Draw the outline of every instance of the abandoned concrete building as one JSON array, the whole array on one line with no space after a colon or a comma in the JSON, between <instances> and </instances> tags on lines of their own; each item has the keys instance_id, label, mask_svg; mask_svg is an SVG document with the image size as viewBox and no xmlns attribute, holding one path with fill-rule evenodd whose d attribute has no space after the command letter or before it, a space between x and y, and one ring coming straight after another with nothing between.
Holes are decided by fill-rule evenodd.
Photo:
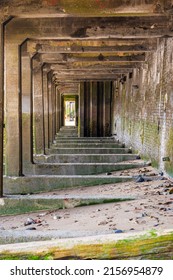
<instances>
[{"instance_id":1,"label":"abandoned concrete building","mask_svg":"<svg viewBox=\"0 0 173 280\"><path fill-rule=\"evenodd\" d=\"M173 18L173 1L169 0L116 0L90 0L86 1L78 0L29 0L25 1L17 0L1 0L0 5L1 32L0 41L0 152L0 184L1 198L5 195L28 194L82 186L90 186L130 181L133 176L111 175L113 171L140 167L141 161L136 161L139 157L146 162L151 161L152 165L171 178L173 174Z\"/></svg>"}]
</instances>

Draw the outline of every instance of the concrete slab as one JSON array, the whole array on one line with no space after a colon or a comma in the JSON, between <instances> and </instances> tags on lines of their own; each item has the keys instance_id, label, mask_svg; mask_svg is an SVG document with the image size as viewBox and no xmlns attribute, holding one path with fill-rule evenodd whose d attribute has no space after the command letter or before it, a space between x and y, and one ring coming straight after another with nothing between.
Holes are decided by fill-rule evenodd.
<instances>
[{"instance_id":1,"label":"concrete slab","mask_svg":"<svg viewBox=\"0 0 173 280\"><path fill-rule=\"evenodd\" d=\"M47 155L54 154L121 154L121 153L125 154L129 152L130 152L130 150L125 148L81 148L83 147L77 148L71 148L65 147L67 148L56 148L46 149L46 153Z\"/></svg>"},{"instance_id":2,"label":"concrete slab","mask_svg":"<svg viewBox=\"0 0 173 280\"><path fill-rule=\"evenodd\" d=\"M96 140L97 142L97 140L101 141L104 140L108 140L116 142L120 142L113 137L70 137L72 138L66 137L67 141L68 139L73 140L83 140L92 141ZM64 140L65 137L56 137L59 135L56 135L55 140L57 139L58 140Z\"/></svg>"},{"instance_id":3,"label":"concrete slab","mask_svg":"<svg viewBox=\"0 0 173 280\"><path fill-rule=\"evenodd\" d=\"M46 175L44 174L53 175L87 175L100 174L113 171L125 170L133 168L142 167L145 165L129 163L126 164L116 163L68 163L64 164L60 163L59 164L51 163L44 163L42 164L37 164L33 165L33 174L38 175Z\"/></svg>"},{"instance_id":4,"label":"concrete slab","mask_svg":"<svg viewBox=\"0 0 173 280\"><path fill-rule=\"evenodd\" d=\"M58 144L53 144L51 147L51 148L56 147L54 148L59 147L61 148L62 147L66 148L64 147L71 148L69 147L74 148L78 148L76 147L81 148L118 148L123 147L125 146L119 143L56 143Z\"/></svg>"},{"instance_id":5,"label":"concrete slab","mask_svg":"<svg viewBox=\"0 0 173 280\"><path fill-rule=\"evenodd\" d=\"M76 139L76 138L74 139L73 137L69 138L70 137L66 138L65 137L60 139L57 138L54 142L55 144L58 143L56 144L61 143L97 143L95 144L104 143L118 143L120 142L113 140L115 139L101 139L103 140L95 139L89 139L91 140L85 139L79 139L81 138Z\"/></svg>"},{"instance_id":6,"label":"concrete slab","mask_svg":"<svg viewBox=\"0 0 173 280\"><path fill-rule=\"evenodd\" d=\"M102 164L109 163L113 163L130 160L135 160L137 156L138 155L132 154L114 154L110 155L104 154L103 155L97 154L92 155L82 154L56 154L58 155L54 155L46 156L44 158L46 163L91 163L95 164L98 163ZM37 162L37 158L39 159L39 157L37 157L36 156L36 160ZM42 160L42 155L41 158Z\"/></svg>"}]
</instances>

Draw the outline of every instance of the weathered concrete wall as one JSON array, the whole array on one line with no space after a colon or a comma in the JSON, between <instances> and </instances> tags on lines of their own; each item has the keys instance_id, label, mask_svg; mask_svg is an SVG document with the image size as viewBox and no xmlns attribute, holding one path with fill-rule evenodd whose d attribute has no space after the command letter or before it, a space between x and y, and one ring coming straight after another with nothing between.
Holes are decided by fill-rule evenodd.
<instances>
[{"instance_id":1,"label":"weathered concrete wall","mask_svg":"<svg viewBox=\"0 0 173 280\"><path fill-rule=\"evenodd\" d=\"M157 51L146 56L146 60L140 68L133 70L133 76L130 75L124 79L114 84L114 110L113 117L112 132L117 134L118 138L138 151L144 156L148 155L156 166L163 170L165 169L172 177L173 175L173 104L173 52L173 39L169 38L167 39L159 39ZM163 161L163 157L169 157L170 161Z\"/></svg>"}]
</instances>

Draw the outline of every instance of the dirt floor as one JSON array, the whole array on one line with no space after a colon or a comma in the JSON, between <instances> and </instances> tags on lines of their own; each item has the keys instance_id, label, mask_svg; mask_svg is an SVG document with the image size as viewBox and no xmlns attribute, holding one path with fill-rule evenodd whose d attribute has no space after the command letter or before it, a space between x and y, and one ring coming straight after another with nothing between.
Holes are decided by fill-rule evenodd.
<instances>
[{"instance_id":1,"label":"dirt floor","mask_svg":"<svg viewBox=\"0 0 173 280\"><path fill-rule=\"evenodd\" d=\"M140 174L147 176L147 180L143 182L136 182L137 179L131 182L89 187L83 187L57 191L42 194L42 196L51 197L58 195L63 196L66 203L66 208L52 211L43 211L34 213L12 216L0 216L0 230L26 231L24 230L45 231L56 230L76 232L85 231L89 231L95 233L108 233L131 232L156 229L158 230L173 228L173 183L164 177L159 175L158 171L149 166L149 167L140 168L121 172L114 172L111 174L136 176ZM134 200L121 202L81 207L73 207L73 200L69 199L76 196L85 197L105 197L127 197L135 198ZM28 221L33 219L36 222L27 226Z\"/></svg>"}]
</instances>

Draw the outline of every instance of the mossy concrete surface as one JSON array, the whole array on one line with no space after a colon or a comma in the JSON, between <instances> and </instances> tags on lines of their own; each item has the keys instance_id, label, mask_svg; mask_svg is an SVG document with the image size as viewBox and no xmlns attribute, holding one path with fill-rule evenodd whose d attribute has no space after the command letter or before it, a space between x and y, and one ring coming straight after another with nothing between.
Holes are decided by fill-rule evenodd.
<instances>
[{"instance_id":1,"label":"mossy concrete surface","mask_svg":"<svg viewBox=\"0 0 173 280\"><path fill-rule=\"evenodd\" d=\"M56 260L60 259L88 259L109 260L118 259L123 260L128 259L143 259L152 260L156 259L161 260L173 260L173 230L168 230L160 233L154 231L148 232L142 232L138 234L116 234L78 238L66 239L62 239L51 241L41 241L37 242L23 243L4 245L0 246L0 260L10 259L8 260L17 259L21 260L34 259L39 259L43 260L48 259L52 259Z\"/></svg>"},{"instance_id":2,"label":"mossy concrete surface","mask_svg":"<svg viewBox=\"0 0 173 280\"><path fill-rule=\"evenodd\" d=\"M4 176L4 194L19 194L38 193L46 191L47 192L54 190L70 188L70 187L85 186L90 186L108 184L122 182L130 181L134 179L130 176L115 176L99 175L101 176L95 175L88 175L82 176L78 175L74 176L70 175L70 176L36 175L38 176L34 176L16 177Z\"/></svg>"},{"instance_id":3,"label":"mossy concrete surface","mask_svg":"<svg viewBox=\"0 0 173 280\"><path fill-rule=\"evenodd\" d=\"M169 160L170 161L166 161L165 164L165 169L168 174L172 177L173 177L173 129L172 127L169 131L168 139L166 145L166 155L168 156Z\"/></svg>"},{"instance_id":4,"label":"mossy concrete surface","mask_svg":"<svg viewBox=\"0 0 173 280\"><path fill-rule=\"evenodd\" d=\"M66 203L66 198L57 198L59 197L53 195L46 198L45 196L39 196L39 197L30 195L32 196L14 196L3 198L0 199L0 216L3 215L13 215L26 213L30 213L35 211L48 210L54 210L63 209L67 208ZM76 198L68 198L68 205L72 205L71 206L71 208L83 206L93 205L105 203L112 203L125 201L133 199L132 197L118 197L116 198L112 197L90 198L83 198L80 197ZM69 206L67 207L70 208Z\"/></svg>"}]
</instances>

